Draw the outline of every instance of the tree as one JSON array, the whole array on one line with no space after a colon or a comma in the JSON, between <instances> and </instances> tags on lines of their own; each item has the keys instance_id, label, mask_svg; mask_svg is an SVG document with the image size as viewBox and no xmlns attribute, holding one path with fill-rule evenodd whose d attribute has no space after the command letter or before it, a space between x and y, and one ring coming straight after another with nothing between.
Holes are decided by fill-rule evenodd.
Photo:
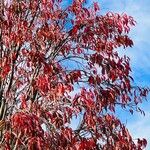
<instances>
[{"instance_id":1,"label":"tree","mask_svg":"<svg viewBox=\"0 0 150 150\"><path fill-rule=\"evenodd\" d=\"M125 125L115 116L115 111L118 106L131 112L138 111L145 113L137 106L147 96L149 89L135 86L131 76L130 59L125 55L120 57L116 48L120 48L132 47L133 43L128 35L131 26L135 26L135 22L132 17L125 14L120 15L115 13L109 12L104 15L100 15L100 9L97 3L93 3L92 7L87 8L85 4L85 0L75 0L68 6L63 5L63 1L59 0L13 0L9 1L1 1L0 32L0 143L1 149L12 150L18 149L23 150L29 149L30 150L97 150L124 150L141 149L146 146L146 139L141 139L133 140ZM82 118L78 127L74 129L70 127L70 123L73 117L76 117L81 114Z\"/></svg>"}]
</instances>

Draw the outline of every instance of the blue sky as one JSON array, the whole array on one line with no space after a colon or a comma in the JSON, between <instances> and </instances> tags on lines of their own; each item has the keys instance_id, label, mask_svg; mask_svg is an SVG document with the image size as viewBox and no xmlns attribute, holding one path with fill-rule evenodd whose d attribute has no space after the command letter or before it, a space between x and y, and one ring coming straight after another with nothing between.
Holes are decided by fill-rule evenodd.
<instances>
[{"instance_id":1,"label":"blue sky","mask_svg":"<svg viewBox=\"0 0 150 150\"><path fill-rule=\"evenodd\" d=\"M106 12L110 11L120 13L126 13L129 15L133 16L137 23L135 27L132 28L130 35L134 42L134 47L132 48L128 48L125 50L121 51L121 54L125 54L129 56L131 58L132 74L137 85L146 86L150 86L150 33L150 0L98 0L96 1L100 4L101 12L103 14ZM146 149L146 150L150 149L150 97L149 95L148 100L149 102L143 102L143 104L141 104L141 108L145 110L146 117L145 115L145 117L140 114L141 113L136 113L132 116L129 112L118 111L117 115L122 121L126 125L134 139L139 138L146 138L148 141L148 145ZM74 127L78 124L77 122L81 119L73 121L72 127L73 126ZM92 2L97 0L87 0L88 4L87 5L93 4L92 3ZM64 2L68 3L71 1L69 0L64 0Z\"/></svg>"},{"instance_id":2,"label":"blue sky","mask_svg":"<svg viewBox=\"0 0 150 150\"><path fill-rule=\"evenodd\" d=\"M122 53L126 54L131 58L132 72L134 78L137 85L148 86L150 86L150 0L101 0L97 2L99 2L101 7L101 11L104 12L111 11L121 13L126 13L129 15L133 16L134 18L137 22L136 26L131 30L130 36L133 40L134 42L134 46L135 47L131 48L126 49L128 50L122 51ZM149 96L148 101L149 99L149 102L144 102L141 106L145 111L146 115L145 117L138 113L134 114L133 116L128 113L123 112L119 112L118 115L121 119L126 125L133 137L135 139L139 137L143 137L147 139L149 143L146 149L146 150L150 150L150 96Z\"/></svg>"},{"instance_id":3,"label":"blue sky","mask_svg":"<svg viewBox=\"0 0 150 150\"><path fill-rule=\"evenodd\" d=\"M101 0L97 1L101 7L101 12L104 13L110 11L120 13L126 13L129 15L133 16L134 18L137 22L136 26L131 30L130 37L133 39L134 43L134 47L121 51L122 54L126 54L127 55L131 58L132 74L137 85L146 86L150 86L150 0ZM146 138L148 141L148 145L146 149L146 150L150 150L150 95L148 98L149 102L143 102L143 104L141 104L141 108L145 110L145 112L146 116L141 115L140 113L136 113L132 116L129 112L118 111L117 115L123 122L126 125L134 139L139 138ZM89 6L93 0L87 0Z\"/></svg>"}]
</instances>

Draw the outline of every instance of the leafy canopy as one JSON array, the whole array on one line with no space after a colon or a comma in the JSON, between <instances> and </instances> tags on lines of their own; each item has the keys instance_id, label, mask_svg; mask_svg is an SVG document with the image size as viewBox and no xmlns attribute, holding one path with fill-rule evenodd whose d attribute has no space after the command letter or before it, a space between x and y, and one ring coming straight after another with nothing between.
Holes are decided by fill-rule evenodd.
<instances>
[{"instance_id":1,"label":"leafy canopy","mask_svg":"<svg viewBox=\"0 0 150 150\"><path fill-rule=\"evenodd\" d=\"M132 114L134 110L144 112L138 106L146 96L148 92L148 88L132 87L133 81L131 75L130 60L126 55L121 57L117 52L117 48L133 47L133 42L128 35L131 26L135 26L135 21L131 16L109 12L101 16L99 4L94 2L91 7L87 8L85 0L73 0L69 6L63 6L64 1L58 0L14 0L8 1L2 0L0 8L0 103L0 149L13 150L19 149L23 150L27 149L32 150L94 150L124 150L141 149L146 146L146 139L134 141L126 128L115 115L116 106L120 106L123 109L129 110ZM82 113L82 118L76 129L70 128L70 123L73 117L77 117Z\"/></svg>"}]
</instances>

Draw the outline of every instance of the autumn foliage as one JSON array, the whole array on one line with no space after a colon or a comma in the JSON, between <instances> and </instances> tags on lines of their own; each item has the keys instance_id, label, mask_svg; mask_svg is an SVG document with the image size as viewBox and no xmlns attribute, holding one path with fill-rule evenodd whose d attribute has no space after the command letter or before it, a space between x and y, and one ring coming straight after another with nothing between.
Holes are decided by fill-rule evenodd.
<instances>
[{"instance_id":1,"label":"autumn foliage","mask_svg":"<svg viewBox=\"0 0 150 150\"><path fill-rule=\"evenodd\" d=\"M74 0L68 4L63 3L67 1L55 0L13 0L5 1L1 1L0 14L0 149L11 150L107 150L140 150L144 148L147 143L145 139L133 139L126 128L115 115L116 106L132 112L137 111L144 113L138 106L147 95L148 89L133 86L133 79L131 76L130 59L126 56L120 56L117 51L118 48L124 49L133 46L133 42L128 35L131 27L135 25L135 21L131 16L109 12L102 16L98 3L93 3L91 7L87 7L85 0ZM71 128L70 124L73 118L80 116L82 116L79 123L76 128Z\"/></svg>"}]
</instances>

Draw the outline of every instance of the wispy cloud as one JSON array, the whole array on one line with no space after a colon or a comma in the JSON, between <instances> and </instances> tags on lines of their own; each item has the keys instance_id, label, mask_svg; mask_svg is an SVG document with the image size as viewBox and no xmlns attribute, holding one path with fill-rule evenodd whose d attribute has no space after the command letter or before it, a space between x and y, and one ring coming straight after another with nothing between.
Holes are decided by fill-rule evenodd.
<instances>
[{"instance_id":1,"label":"wispy cloud","mask_svg":"<svg viewBox=\"0 0 150 150\"><path fill-rule=\"evenodd\" d=\"M121 0L117 0L119 1L113 0L102 0L101 3L102 3L101 8L102 6L102 11L112 11L120 13L126 13L129 15L133 16L134 18L137 22L136 26L132 30L130 35L134 42L134 47L131 49L126 50L125 52L131 59L132 64L134 73L136 79L141 80L146 80L150 83L149 79L147 77L144 79L145 76L150 76L150 65L149 61L150 55L150 36L149 32L150 28L150 1L148 0L137 0L139 1L131 0L125 0L127 1ZM142 74L142 78L141 79L140 73Z\"/></svg>"},{"instance_id":2,"label":"wispy cloud","mask_svg":"<svg viewBox=\"0 0 150 150\"><path fill-rule=\"evenodd\" d=\"M133 16L137 23L136 25L131 32L130 35L134 42L134 47L128 49L124 51L124 54L126 54L131 58L131 62L133 73L134 79L135 77L135 81L138 85L142 85L146 86L150 85L150 33L150 1L148 0L137 0L139 1L133 0L125 0L127 1L121 0L101 0L100 2L101 6L101 10L104 12L111 11L121 13L126 13L129 15ZM129 130L133 136L133 138L145 138L148 140L148 144L147 149L148 150L150 149L150 112L149 110L150 102L147 102L142 105L143 109L147 112L145 117L139 114L132 115L134 116L132 117L127 115L125 115L122 111L120 116L123 121L127 120L127 126Z\"/></svg>"},{"instance_id":3,"label":"wispy cloud","mask_svg":"<svg viewBox=\"0 0 150 150\"><path fill-rule=\"evenodd\" d=\"M150 112L146 112L146 116L137 115L139 116L133 121L128 124L127 125L128 128L133 137L133 139L142 138L146 138L148 142L148 144L146 150L149 150L150 148L150 142L149 144L150 138Z\"/></svg>"},{"instance_id":4,"label":"wispy cloud","mask_svg":"<svg viewBox=\"0 0 150 150\"><path fill-rule=\"evenodd\" d=\"M136 84L141 85L147 86L150 85L150 32L150 1L148 0L116 0L87 0L88 4L90 5L94 1L96 1L100 3L102 14L106 12L111 11L118 13L126 13L129 15L133 16L134 18L137 22L136 26L131 30L130 36L133 40L134 42L134 46L133 48L129 48L123 52L123 53L128 55L131 59L131 63L133 72L132 73L135 80ZM149 110L150 102L146 102L141 105L146 112L146 116L145 117L139 114L135 114L132 116L127 113L123 112L119 110L117 111L119 112L117 116L126 124L130 132L133 136L134 139L139 138L146 138L148 141L148 145L146 150L150 150L150 112ZM74 120L73 124L77 124L76 120Z\"/></svg>"}]
</instances>

